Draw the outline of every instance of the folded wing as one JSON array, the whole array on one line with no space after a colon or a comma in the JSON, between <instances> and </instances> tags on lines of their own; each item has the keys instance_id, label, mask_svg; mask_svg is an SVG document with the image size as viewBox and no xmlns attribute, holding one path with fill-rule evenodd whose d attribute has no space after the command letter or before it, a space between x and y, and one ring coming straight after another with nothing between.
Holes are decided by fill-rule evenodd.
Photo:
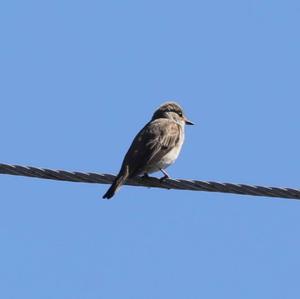
<instances>
[{"instance_id":1,"label":"folded wing","mask_svg":"<svg viewBox=\"0 0 300 299\"><path fill-rule=\"evenodd\" d=\"M180 132L181 128L178 124L173 121L166 119L158 119L149 123L138 133L128 151L125 157L122 165L122 169L126 168L130 170L129 177L132 177L143 174L143 170L145 169L145 165L155 164L159 161L176 146L180 139Z\"/></svg>"}]
</instances>

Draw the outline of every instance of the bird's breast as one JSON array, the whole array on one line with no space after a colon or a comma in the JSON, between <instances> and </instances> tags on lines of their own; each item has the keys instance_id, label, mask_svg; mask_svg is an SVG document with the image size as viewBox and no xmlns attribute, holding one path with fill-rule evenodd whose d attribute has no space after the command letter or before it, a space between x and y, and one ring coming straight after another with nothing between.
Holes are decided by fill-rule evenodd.
<instances>
[{"instance_id":1,"label":"bird's breast","mask_svg":"<svg viewBox=\"0 0 300 299\"><path fill-rule=\"evenodd\" d=\"M151 165L153 166L148 168L150 168L148 172L149 173L155 172L161 169L164 169L171 165L175 162L179 155L183 144L184 142L184 130L181 131L180 137L177 143L174 147L173 149L172 149L158 161L157 162L155 165Z\"/></svg>"},{"instance_id":2,"label":"bird's breast","mask_svg":"<svg viewBox=\"0 0 300 299\"><path fill-rule=\"evenodd\" d=\"M162 168L165 168L174 163L178 157L182 148L182 147L184 140L184 134L180 134L182 135L175 147L166 154L161 160L161 162L164 167L160 167Z\"/></svg>"}]
</instances>

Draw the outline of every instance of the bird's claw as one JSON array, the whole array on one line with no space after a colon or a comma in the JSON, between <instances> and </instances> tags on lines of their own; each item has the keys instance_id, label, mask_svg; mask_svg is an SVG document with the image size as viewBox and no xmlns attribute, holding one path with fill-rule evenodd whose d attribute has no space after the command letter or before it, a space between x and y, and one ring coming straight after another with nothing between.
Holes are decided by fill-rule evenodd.
<instances>
[{"instance_id":1,"label":"bird's claw","mask_svg":"<svg viewBox=\"0 0 300 299\"><path fill-rule=\"evenodd\" d=\"M171 178L167 175L165 175L159 179L160 181L161 182L166 181L164 180Z\"/></svg>"}]
</instances>

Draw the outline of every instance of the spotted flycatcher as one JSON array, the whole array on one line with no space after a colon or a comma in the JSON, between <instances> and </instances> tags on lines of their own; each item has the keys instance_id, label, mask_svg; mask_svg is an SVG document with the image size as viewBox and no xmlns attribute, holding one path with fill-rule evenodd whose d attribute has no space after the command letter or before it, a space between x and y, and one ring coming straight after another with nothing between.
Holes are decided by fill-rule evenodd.
<instances>
[{"instance_id":1,"label":"spotted flycatcher","mask_svg":"<svg viewBox=\"0 0 300 299\"><path fill-rule=\"evenodd\" d=\"M184 133L185 125L193 125L193 123L186 118L180 105L174 102L167 102L159 107L154 113L151 120L146 125L135 137L124 159L119 173L110 187L103 197L104 198L111 199L121 186L125 183L127 179L142 175L147 176L149 174L160 170L164 175L161 179L170 178L165 169L175 162L181 150L184 140L185 135Z\"/></svg>"}]
</instances>

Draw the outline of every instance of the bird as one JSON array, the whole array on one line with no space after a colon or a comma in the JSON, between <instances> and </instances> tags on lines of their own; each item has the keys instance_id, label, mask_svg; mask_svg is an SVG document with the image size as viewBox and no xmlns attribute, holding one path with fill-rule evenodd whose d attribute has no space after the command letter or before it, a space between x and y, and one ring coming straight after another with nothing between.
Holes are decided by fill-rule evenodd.
<instances>
[{"instance_id":1,"label":"bird","mask_svg":"<svg viewBox=\"0 0 300 299\"><path fill-rule=\"evenodd\" d=\"M129 178L133 178L138 176L149 177L149 174L160 171L165 175L160 179L162 180L170 178L165 169L175 162L181 150L185 137L185 125L193 125L195 124L186 117L182 108L178 103L169 101L163 104L156 109L151 119L141 130L136 136L133 141L123 160L121 168L118 174L110 187L103 196L103 199L111 199L120 188Z\"/></svg>"}]
</instances>

